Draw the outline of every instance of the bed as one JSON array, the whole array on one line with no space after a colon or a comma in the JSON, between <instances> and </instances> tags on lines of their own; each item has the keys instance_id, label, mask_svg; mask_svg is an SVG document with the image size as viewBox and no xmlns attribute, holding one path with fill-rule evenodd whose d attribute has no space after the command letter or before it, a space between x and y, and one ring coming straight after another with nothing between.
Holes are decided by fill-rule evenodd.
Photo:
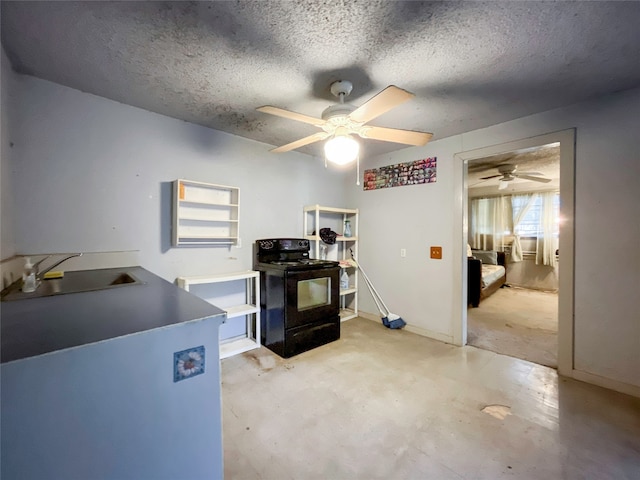
<instances>
[{"instance_id":1,"label":"bed","mask_svg":"<svg viewBox=\"0 0 640 480\"><path fill-rule=\"evenodd\" d=\"M506 284L506 259L505 252L477 250L471 250L472 256L468 256L468 304L475 308L479 306L480 301L486 298L492 294L499 288Z\"/></svg>"}]
</instances>

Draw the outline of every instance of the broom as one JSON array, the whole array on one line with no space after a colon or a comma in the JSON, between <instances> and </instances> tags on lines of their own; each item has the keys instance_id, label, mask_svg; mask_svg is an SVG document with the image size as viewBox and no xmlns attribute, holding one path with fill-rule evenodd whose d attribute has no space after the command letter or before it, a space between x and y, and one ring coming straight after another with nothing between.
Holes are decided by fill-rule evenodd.
<instances>
[{"instance_id":1,"label":"broom","mask_svg":"<svg viewBox=\"0 0 640 480\"><path fill-rule=\"evenodd\" d=\"M391 329L401 329L407 324L401 317L395 314L391 313L362 268L355 259L353 255L353 252L350 248L351 256L353 261L360 271L381 315L381 320L383 325Z\"/></svg>"}]
</instances>

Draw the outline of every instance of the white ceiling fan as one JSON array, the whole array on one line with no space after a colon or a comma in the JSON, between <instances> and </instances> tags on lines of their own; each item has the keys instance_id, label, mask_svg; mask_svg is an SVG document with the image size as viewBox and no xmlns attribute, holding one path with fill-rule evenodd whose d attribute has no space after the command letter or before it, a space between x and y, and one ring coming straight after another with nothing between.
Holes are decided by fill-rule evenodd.
<instances>
[{"instance_id":1,"label":"white ceiling fan","mask_svg":"<svg viewBox=\"0 0 640 480\"><path fill-rule=\"evenodd\" d=\"M325 145L325 153L328 159L337 163L346 163L356 159L358 155L359 145L352 135L357 135L365 139L372 139L409 145L420 146L424 145L433 137L431 133L366 125L370 121L412 98L414 94L393 85L389 86L359 107L344 103L344 99L351 93L353 87L351 82L344 80L331 83L331 93L339 98L339 103L328 107L322 112L321 119L272 106L264 106L257 108L258 111L310 124L322 129L322 131L271 150L275 153L286 152L323 140L330 139Z\"/></svg>"},{"instance_id":2,"label":"white ceiling fan","mask_svg":"<svg viewBox=\"0 0 640 480\"><path fill-rule=\"evenodd\" d=\"M509 182L514 180L517 178L544 183L549 183L551 179L541 176L543 174L539 172L517 172L517 165L509 164L498 165L499 174L479 178L482 180L487 180L499 177L499 187L499 191L507 188Z\"/></svg>"}]
</instances>

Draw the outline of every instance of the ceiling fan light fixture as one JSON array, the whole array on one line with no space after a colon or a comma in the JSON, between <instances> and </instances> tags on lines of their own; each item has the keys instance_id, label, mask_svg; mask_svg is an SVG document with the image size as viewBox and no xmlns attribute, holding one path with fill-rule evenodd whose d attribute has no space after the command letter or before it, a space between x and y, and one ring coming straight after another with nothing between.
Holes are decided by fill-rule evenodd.
<instances>
[{"instance_id":1,"label":"ceiling fan light fixture","mask_svg":"<svg viewBox=\"0 0 640 480\"><path fill-rule=\"evenodd\" d=\"M351 135L341 135L335 136L326 141L324 147L325 155L327 160L338 165L345 165L354 161L358 158L359 152L359 144Z\"/></svg>"}]
</instances>

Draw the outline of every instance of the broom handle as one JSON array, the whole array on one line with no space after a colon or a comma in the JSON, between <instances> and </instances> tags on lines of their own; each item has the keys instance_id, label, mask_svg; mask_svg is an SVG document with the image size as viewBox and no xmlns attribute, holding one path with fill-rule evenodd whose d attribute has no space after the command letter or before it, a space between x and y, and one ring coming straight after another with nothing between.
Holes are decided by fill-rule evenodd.
<instances>
[{"instance_id":1,"label":"broom handle","mask_svg":"<svg viewBox=\"0 0 640 480\"><path fill-rule=\"evenodd\" d=\"M353 255L353 251L350 249L352 259L360 270L366 283L369 288L373 298L380 312L381 313L388 317L391 313L390 311L384 302L359 263L355 259ZM384 311L381 307L381 304L384 308Z\"/></svg>"},{"instance_id":2,"label":"broom handle","mask_svg":"<svg viewBox=\"0 0 640 480\"><path fill-rule=\"evenodd\" d=\"M388 313L385 313L381 304L381 300L378 295L366 274L358 264L358 267L360 270L372 296L381 315L388 316Z\"/></svg>"},{"instance_id":3,"label":"broom handle","mask_svg":"<svg viewBox=\"0 0 640 480\"><path fill-rule=\"evenodd\" d=\"M386 316L388 317L391 313L379 294L373 285L367 277L367 280L370 286L373 291L386 312Z\"/></svg>"}]
</instances>

